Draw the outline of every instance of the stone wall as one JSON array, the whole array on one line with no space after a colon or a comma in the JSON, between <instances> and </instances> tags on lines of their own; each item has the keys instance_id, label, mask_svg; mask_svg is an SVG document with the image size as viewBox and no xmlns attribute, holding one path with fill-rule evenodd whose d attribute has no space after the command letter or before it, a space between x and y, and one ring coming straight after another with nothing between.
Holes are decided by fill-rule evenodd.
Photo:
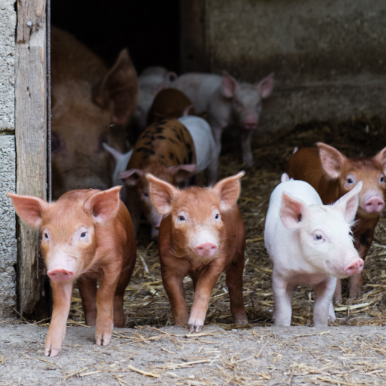
<instances>
[{"instance_id":1,"label":"stone wall","mask_svg":"<svg viewBox=\"0 0 386 386\"><path fill-rule=\"evenodd\" d=\"M339 0L335 1L315 0L206 0L205 11L205 29L206 53L209 71L220 73L225 69L239 79L254 82L274 71L276 82L274 94L265 104L262 119L263 129L274 130L291 127L294 123L315 120L338 120L350 118L361 114L376 115L386 118L385 100L386 88L386 59L384 48L386 41L386 2L377 0Z\"/></svg>"},{"instance_id":2,"label":"stone wall","mask_svg":"<svg viewBox=\"0 0 386 386\"><path fill-rule=\"evenodd\" d=\"M15 192L15 177L16 173L15 156L15 116L15 37L16 15L14 8L14 0L0 0L0 318L9 317L13 316L16 305L16 273L15 269L17 260L16 225L16 219L11 200L6 196L6 192Z\"/></svg>"}]
</instances>

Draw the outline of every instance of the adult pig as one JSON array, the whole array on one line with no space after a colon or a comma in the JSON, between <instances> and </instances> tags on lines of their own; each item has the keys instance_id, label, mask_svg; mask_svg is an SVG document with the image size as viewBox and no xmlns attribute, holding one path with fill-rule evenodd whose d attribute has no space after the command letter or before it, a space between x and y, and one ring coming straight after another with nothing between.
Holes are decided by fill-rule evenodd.
<instances>
[{"instance_id":1,"label":"adult pig","mask_svg":"<svg viewBox=\"0 0 386 386\"><path fill-rule=\"evenodd\" d=\"M110 343L113 326L118 327L125 327L125 317L123 309L123 296L131 277L136 258L136 249L133 229L129 212L119 198L120 186L104 191L90 189L70 191L63 195L55 202L50 204L38 197L8 194L12 199L17 214L31 227L40 228L42 232L41 250L47 269L53 292L53 311L45 346L45 356L56 356L60 352L65 336L67 319L70 308L73 284L77 280L87 325L96 325L95 339L97 344L105 346ZM101 281L97 289L98 278Z\"/></svg>"},{"instance_id":2,"label":"adult pig","mask_svg":"<svg viewBox=\"0 0 386 386\"><path fill-rule=\"evenodd\" d=\"M148 114L147 123L149 126L157 120L176 118L176 119L182 117L187 109L187 115L195 115L195 110L191 100L181 91L177 89L173 88L168 88L160 91L155 98L151 107Z\"/></svg>"},{"instance_id":3,"label":"adult pig","mask_svg":"<svg viewBox=\"0 0 386 386\"><path fill-rule=\"evenodd\" d=\"M221 148L221 138L224 128L230 125L238 128L241 132L241 137L243 153L243 161L249 166L253 165L253 158L251 150L251 142L252 130L257 128L262 108L262 99L267 98L271 93L273 89L273 73L255 85L239 82L225 71L223 76L211 74L189 73L181 76L172 83L171 87L176 88L184 92L192 101L198 114L206 110L208 114L208 122L212 127L217 147L218 154L220 154ZM216 181L218 165L213 165L212 174L212 181Z\"/></svg>"},{"instance_id":4,"label":"adult pig","mask_svg":"<svg viewBox=\"0 0 386 386\"><path fill-rule=\"evenodd\" d=\"M290 180L279 184L274 190L271 196L266 220L264 237L266 249L273 263L272 285L275 301L274 309L275 325L291 326L291 294L294 286L300 284L313 285L315 289L314 313L313 317L315 326L326 326L328 322L328 317L335 320L332 298L335 290L337 278L343 278L354 274L358 274L362 271L364 263L354 247L350 227L354 220L358 205L358 194L362 187L361 181L349 192L332 205L324 205L315 189L306 182Z\"/></svg>"},{"instance_id":5,"label":"adult pig","mask_svg":"<svg viewBox=\"0 0 386 386\"><path fill-rule=\"evenodd\" d=\"M126 171L122 172L120 176L125 182L127 189L127 206L130 212L133 222L134 229L136 234L138 229L141 212L145 214L152 226L151 234L155 239L158 235L158 230L162 217L153 206L150 200L148 185L145 174L150 173L168 182L178 185L186 183L189 178L196 172L196 154L193 140L189 132L185 126L177 120L174 119L152 124L142 133L135 146Z\"/></svg>"},{"instance_id":6,"label":"adult pig","mask_svg":"<svg viewBox=\"0 0 386 386\"><path fill-rule=\"evenodd\" d=\"M237 204L240 191L239 179L244 175L243 171L237 175L221 180L212 188L190 187L181 191L172 185L153 176L148 174L150 197L155 207L164 217L161 223L158 246L161 264L161 272L164 286L170 301L175 325L189 325L191 331L199 331L203 328L212 289L222 272L226 271L226 283L228 287L231 305L231 312L236 324L248 324L242 295L245 241L245 232L243 222ZM189 318L186 302L184 298L183 279L187 274L192 278L194 289L194 299Z\"/></svg>"},{"instance_id":7,"label":"adult pig","mask_svg":"<svg viewBox=\"0 0 386 386\"><path fill-rule=\"evenodd\" d=\"M373 157L357 157L347 158L335 148L319 142L316 148L306 148L296 151L291 157L286 167L286 171L291 179L306 181L315 188L325 205L333 203L356 185L358 181L363 181L363 188L359 194L359 204L353 229L355 244L361 258L365 258L373 240L374 232L384 205L386 190L385 174L386 162L386 147ZM349 283L349 292L351 297L359 297L362 293L362 274L350 276ZM341 298L341 283L339 279L333 301L339 302Z\"/></svg>"},{"instance_id":8,"label":"adult pig","mask_svg":"<svg viewBox=\"0 0 386 386\"><path fill-rule=\"evenodd\" d=\"M105 189L111 187L111 177L114 167L114 161L108 152L104 150L102 143L106 142L123 153L127 152L125 126L136 105L138 89L136 73L126 49L122 51L113 67L109 71L101 60L70 34L52 27L51 43L52 53L52 177L53 198L57 198L62 194L71 190L83 188L92 188Z\"/></svg>"}]
</instances>

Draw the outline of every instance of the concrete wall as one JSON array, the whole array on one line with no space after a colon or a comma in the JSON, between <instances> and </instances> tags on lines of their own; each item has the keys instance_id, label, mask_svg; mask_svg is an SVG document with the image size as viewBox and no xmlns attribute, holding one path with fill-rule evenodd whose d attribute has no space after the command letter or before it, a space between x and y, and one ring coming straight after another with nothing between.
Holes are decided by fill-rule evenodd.
<instances>
[{"instance_id":1,"label":"concrete wall","mask_svg":"<svg viewBox=\"0 0 386 386\"><path fill-rule=\"evenodd\" d=\"M13 311L16 307L16 276L15 267L17 260L16 227L16 219L11 200L6 196L6 192L15 192L15 177L16 173L15 156L15 139L14 135L15 127L15 91L14 87L15 83L15 36L16 16L14 8L14 0L0 0L0 318L11 317L14 313Z\"/></svg>"},{"instance_id":2,"label":"concrete wall","mask_svg":"<svg viewBox=\"0 0 386 386\"><path fill-rule=\"evenodd\" d=\"M274 130L291 127L295 123L313 120L346 119L361 113L386 117L385 99L386 93L386 56L385 52L386 34L386 2L376 0L206 0L205 18L206 40L206 55L209 62L208 69L213 72L220 73L225 69L236 77L248 81L254 82L274 71L276 78L275 92L264 107L262 121L264 129Z\"/></svg>"}]
</instances>

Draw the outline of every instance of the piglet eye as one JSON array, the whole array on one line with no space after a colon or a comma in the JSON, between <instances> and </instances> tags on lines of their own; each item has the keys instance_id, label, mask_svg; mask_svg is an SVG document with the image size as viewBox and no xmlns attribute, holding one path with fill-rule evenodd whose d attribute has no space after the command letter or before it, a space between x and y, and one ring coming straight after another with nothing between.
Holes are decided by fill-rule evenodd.
<instances>
[{"instance_id":1,"label":"piglet eye","mask_svg":"<svg viewBox=\"0 0 386 386\"><path fill-rule=\"evenodd\" d=\"M80 236L80 238L85 238L87 233L88 232L82 232Z\"/></svg>"},{"instance_id":2,"label":"piglet eye","mask_svg":"<svg viewBox=\"0 0 386 386\"><path fill-rule=\"evenodd\" d=\"M315 236L314 234L314 239L317 240L321 240L322 239L322 235L316 234Z\"/></svg>"},{"instance_id":3,"label":"piglet eye","mask_svg":"<svg viewBox=\"0 0 386 386\"><path fill-rule=\"evenodd\" d=\"M350 178L349 178L346 180L348 184L352 184L353 182L354 181Z\"/></svg>"},{"instance_id":4,"label":"piglet eye","mask_svg":"<svg viewBox=\"0 0 386 386\"><path fill-rule=\"evenodd\" d=\"M48 233L45 232L44 234L44 238L47 239L49 238Z\"/></svg>"},{"instance_id":5,"label":"piglet eye","mask_svg":"<svg viewBox=\"0 0 386 386\"><path fill-rule=\"evenodd\" d=\"M184 222L182 221L186 221L186 220L184 216L178 216L178 220Z\"/></svg>"},{"instance_id":6,"label":"piglet eye","mask_svg":"<svg viewBox=\"0 0 386 386\"><path fill-rule=\"evenodd\" d=\"M384 176L381 176L380 178L380 182L383 183L384 181Z\"/></svg>"},{"instance_id":7,"label":"piglet eye","mask_svg":"<svg viewBox=\"0 0 386 386\"><path fill-rule=\"evenodd\" d=\"M145 192L143 193L144 197L149 197L149 196L148 192Z\"/></svg>"},{"instance_id":8,"label":"piglet eye","mask_svg":"<svg viewBox=\"0 0 386 386\"><path fill-rule=\"evenodd\" d=\"M215 216L215 220L218 220L220 217L218 213L216 213Z\"/></svg>"}]
</instances>

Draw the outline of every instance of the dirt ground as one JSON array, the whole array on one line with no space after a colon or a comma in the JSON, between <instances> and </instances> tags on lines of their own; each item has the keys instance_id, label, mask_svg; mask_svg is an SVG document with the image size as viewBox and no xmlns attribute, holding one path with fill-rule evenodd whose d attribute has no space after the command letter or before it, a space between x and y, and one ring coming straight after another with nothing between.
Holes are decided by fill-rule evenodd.
<instances>
[{"instance_id":1,"label":"dirt ground","mask_svg":"<svg viewBox=\"0 0 386 386\"><path fill-rule=\"evenodd\" d=\"M46 320L31 324L0 322L0 385L108 384L131 385L153 384L158 385L288 385L292 384L367 385L386 385L386 249L386 217L383 213L376 231L375 240L365 262L363 296L358 299L349 299L345 282L341 304L335 305L337 320L326 329L312 329L313 289L302 285L295 289L292 302L293 316L291 328L272 328L273 293L271 287L271 265L264 246L263 236L265 217L271 192L277 184L294 147L313 146L318 140L335 146L347 156L358 155L373 156L386 145L386 125L377 119L362 116L348 121L335 124L319 122L296 126L288 133L262 139L257 136L253 144L255 166L247 169L242 165L239 141L231 136L225 142L220 162L220 179L246 169L239 205L246 228L246 248L243 292L250 328L236 331L231 318L225 276L221 276L213 291L208 310L205 329L201 334L191 335L184 329L170 327L173 322L169 303L161 281L157 245L150 238L148 225L143 221L137 242L138 256L135 270L125 296L126 329L115 330L113 343L107 348L95 346L93 338L94 329L85 326L78 290L74 289L68 325L68 333L63 350L58 358L45 358L43 349L48 324ZM187 303L191 304L193 297L192 281L187 277L184 281Z\"/></svg>"},{"instance_id":2,"label":"dirt ground","mask_svg":"<svg viewBox=\"0 0 386 386\"><path fill-rule=\"evenodd\" d=\"M378 327L338 327L320 328L296 327L287 328L267 327L256 327L251 329L226 331L219 327L210 326L198 334L190 334L182 328L170 327L158 329L146 326L133 329L115 329L113 342L107 347L100 347L94 344L94 328L79 327L69 327L62 352L55 358L44 358L44 341L47 329L34 325L3 323L0 328L0 385L122 385L298 385L386 385L386 329Z\"/></svg>"}]
</instances>

